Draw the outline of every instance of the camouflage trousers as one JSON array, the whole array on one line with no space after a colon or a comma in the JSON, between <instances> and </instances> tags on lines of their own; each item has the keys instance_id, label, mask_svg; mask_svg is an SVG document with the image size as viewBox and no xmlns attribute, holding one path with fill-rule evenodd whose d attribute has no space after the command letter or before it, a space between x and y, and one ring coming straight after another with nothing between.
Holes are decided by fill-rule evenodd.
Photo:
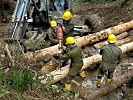
<instances>
[{"instance_id":1,"label":"camouflage trousers","mask_svg":"<svg viewBox=\"0 0 133 100\"><path fill-rule=\"evenodd\" d=\"M83 65L82 63L79 63L72 65L72 68L71 66L68 74L69 75L65 78L65 82L69 84L70 84L73 79L75 79L75 78L79 73Z\"/></svg>"},{"instance_id":2,"label":"camouflage trousers","mask_svg":"<svg viewBox=\"0 0 133 100\"><path fill-rule=\"evenodd\" d=\"M104 74L105 76L106 74L107 78L112 79L113 78L113 74L115 70L116 66L116 64L112 64L103 62L101 62L98 74L98 78L101 79Z\"/></svg>"}]
</instances>

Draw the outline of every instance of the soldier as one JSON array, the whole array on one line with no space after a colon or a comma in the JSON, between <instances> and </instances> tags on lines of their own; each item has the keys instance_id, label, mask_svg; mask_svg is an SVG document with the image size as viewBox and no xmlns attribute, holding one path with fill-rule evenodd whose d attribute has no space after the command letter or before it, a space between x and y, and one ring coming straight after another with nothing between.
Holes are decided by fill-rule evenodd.
<instances>
[{"instance_id":1,"label":"soldier","mask_svg":"<svg viewBox=\"0 0 133 100\"><path fill-rule=\"evenodd\" d=\"M76 78L75 77L80 71L83 65L82 53L82 49L78 46L75 44L75 39L72 37L67 37L66 40L66 44L68 45L67 48L70 48L65 54L61 55L61 59L65 61L70 59L71 60L70 69L68 75L65 80L66 80L65 86L66 90L70 91L71 87L71 83L72 79Z\"/></svg>"},{"instance_id":2,"label":"soldier","mask_svg":"<svg viewBox=\"0 0 133 100\"><path fill-rule=\"evenodd\" d=\"M52 20L50 23L50 27L51 26L48 31L48 36L50 41L52 45L58 44L59 42L59 40L57 38L57 27L56 27L57 25L56 21Z\"/></svg>"},{"instance_id":3,"label":"soldier","mask_svg":"<svg viewBox=\"0 0 133 100\"><path fill-rule=\"evenodd\" d=\"M101 87L101 80L103 75L105 74L107 77L106 83L107 81L107 83L111 83L113 76L114 71L116 68L116 64L122 60L122 50L118 47L115 45L116 40L116 36L114 34L110 34L108 37L108 40L109 44L103 46L100 51L100 55L102 55L102 61L100 65L98 76L97 84L96 84L98 88Z\"/></svg>"},{"instance_id":4,"label":"soldier","mask_svg":"<svg viewBox=\"0 0 133 100\"><path fill-rule=\"evenodd\" d=\"M68 36L73 36L74 25L75 24L71 22L72 15L71 12L67 11L65 13L64 11L63 18L63 27L62 25L64 35L64 39L65 41Z\"/></svg>"}]
</instances>

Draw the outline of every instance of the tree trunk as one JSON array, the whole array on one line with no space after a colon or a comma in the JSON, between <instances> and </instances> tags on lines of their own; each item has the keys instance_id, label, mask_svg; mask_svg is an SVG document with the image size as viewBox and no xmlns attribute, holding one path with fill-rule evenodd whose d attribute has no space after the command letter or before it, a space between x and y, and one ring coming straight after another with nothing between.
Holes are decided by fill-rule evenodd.
<instances>
[{"instance_id":1,"label":"tree trunk","mask_svg":"<svg viewBox=\"0 0 133 100\"><path fill-rule=\"evenodd\" d=\"M82 70L83 70L93 65L100 63L102 59L102 56L99 54L86 58L83 59L84 63L83 68L82 66ZM131 42L126 44L125 44L121 46L120 47L123 53L130 52L128 51L133 51L133 42Z\"/></svg>"},{"instance_id":2,"label":"tree trunk","mask_svg":"<svg viewBox=\"0 0 133 100\"><path fill-rule=\"evenodd\" d=\"M56 55L58 51L58 45L54 45L56 46L51 46L51 47L40 50L34 52L36 53L30 52L26 53L26 56L30 59L38 60L43 57L47 54L54 55Z\"/></svg>"},{"instance_id":3,"label":"tree trunk","mask_svg":"<svg viewBox=\"0 0 133 100\"><path fill-rule=\"evenodd\" d=\"M56 69L57 67L54 62L54 61L51 60L51 61L47 63L43 68L42 66L41 72L45 74L46 74Z\"/></svg>"},{"instance_id":4,"label":"tree trunk","mask_svg":"<svg viewBox=\"0 0 133 100\"><path fill-rule=\"evenodd\" d=\"M52 84L58 81L59 81L65 77L66 77L69 72L69 68L71 68L69 66L71 65L67 65L67 66L60 68L54 71L49 73L50 74L46 74L46 76L44 75L45 76L40 76L39 79L43 79L40 81L44 84ZM48 77L45 79L43 78Z\"/></svg>"},{"instance_id":5,"label":"tree trunk","mask_svg":"<svg viewBox=\"0 0 133 100\"><path fill-rule=\"evenodd\" d=\"M65 78L69 71L69 65L68 65L64 67L63 67L60 69L54 70L56 71L51 72L48 74L47 75L51 80L52 78L51 83L54 83L64 78L64 76ZM100 63L102 59L102 56L99 54L86 58L83 59L84 64L81 70L83 70L93 65ZM133 42L132 42L125 44L121 46L120 47L123 53L125 53L129 51L132 51L133 49ZM41 81L42 83L47 84L48 82L48 81L44 79L44 80ZM41 76L40 78L39 76L39 79L43 79L44 77L45 76Z\"/></svg>"},{"instance_id":6,"label":"tree trunk","mask_svg":"<svg viewBox=\"0 0 133 100\"><path fill-rule=\"evenodd\" d=\"M99 42L93 45L86 46L83 50L84 56L84 58L86 58L90 56L96 55L98 53L98 49L100 49L104 44L108 44L108 42L106 39L105 41ZM131 42L133 39L131 36L127 37L128 33L127 32L123 32L125 33L122 33L118 35L117 36L117 40L116 45L118 46ZM128 38L125 38L126 37ZM123 39L124 38L126 39Z\"/></svg>"},{"instance_id":7,"label":"tree trunk","mask_svg":"<svg viewBox=\"0 0 133 100\"><path fill-rule=\"evenodd\" d=\"M133 38L131 37L127 37L127 38L117 41L116 44L118 46L128 43L133 41Z\"/></svg>"},{"instance_id":8,"label":"tree trunk","mask_svg":"<svg viewBox=\"0 0 133 100\"><path fill-rule=\"evenodd\" d=\"M128 32L124 32L116 36L118 41L119 40L120 40L128 36L129 35Z\"/></svg>"},{"instance_id":9,"label":"tree trunk","mask_svg":"<svg viewBox=\"0 0 133 100\"><path fill-rule=\"evenodd\" d=\"M91 90L90 92L90 90L80 89L81 91L80 92L81 96L88 100L94 100L99 97L102 96L103 96L112 91L123 85L123 84L127 82L131 79L133 78L133 69L129 70L128 72L121 76L116 78L116 79L111 82L111 84L104 84L106 85L100 88L95 90Z\"/></svg>"},{"instance_id":10,"label":"tree trunk","mask_svg":"<svg viewBox=\"0 0 133 100\"><path fill-rule=\"evenodd\" d=\"M109 28L93 34L91 36L90 34L76 39L76 44L81 47L90 44L100 41L108 37L108 34L112 34L112 33L116 35L123 32L128 30L129 29L133 28L133 19L132 21L122 24L120 24L114 27ZM34 57L35 60L40 58L46 55L47 54L49 54L54 55L58 53L58 45L57 45L47 48L34 52L36 53L29 52L31 53L27 53L27 57L30 59Z\"/></svg>"},{"instance_id":11,"label":"tree trunk","mask_svg":"<svg viewBox=\"0 0 133 100\"><path fill-rule=\"evenodd\" d=\"M90 34L86 36L81 37L76 40L76 43L77 45L83 47L81 46L85 46L89 44L93 44L94 43L102 40L108 37L108 34L115 34L116 35L128 30L128 29L133 28L133 19L132 21L122 24L117 25L117 26L106 29L99 32L95 33L91 35Z\"/></svg>"},{"instance_id":12,"label":"tree trunk","mask_svg":"<svg viewBox=\"0 0 133 100\"><path fill-rule=\"evenodd\" d=\"M101 42L99 42L94 44L94 47L98 49L102 47L103 44L107 44L108 42L109 41L105 40ZM126 32L124 32L116 36L118 41L119 40L120 40L128 36L128 33Z\"/></svg>"},{"instance_id":13,"label":"tree trunk","mask_svg":"<svg viewBox=\"0 0 133 100\"><path fill-rule=\"evenodd\" d=\"M129 36L130 37L125 38L121 40L117 40L115 44L118 46L128 43L133 41L133 38ZM96 49L100 49L104 44L108 44L108 41L102 41L104 42L100 42L94 45L94 46Z\"/></svg>"}]
</instances>

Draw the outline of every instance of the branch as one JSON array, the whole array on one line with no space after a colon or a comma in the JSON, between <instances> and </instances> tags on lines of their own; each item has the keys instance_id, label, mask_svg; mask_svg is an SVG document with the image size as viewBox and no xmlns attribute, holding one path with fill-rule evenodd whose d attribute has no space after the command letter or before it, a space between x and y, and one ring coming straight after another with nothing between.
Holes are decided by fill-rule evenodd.
<instances>
[{"instance_id":1,"label":"branch","mask_svg":"<svg viewBox=\"0 0 133 100\"><path fill-rule=\"evenodd\" d=\"M12 57L8 47L8 44L6 44L5 48L10 61L12 66L15 66L14 59Z\"/></svg>"}]
</instances>

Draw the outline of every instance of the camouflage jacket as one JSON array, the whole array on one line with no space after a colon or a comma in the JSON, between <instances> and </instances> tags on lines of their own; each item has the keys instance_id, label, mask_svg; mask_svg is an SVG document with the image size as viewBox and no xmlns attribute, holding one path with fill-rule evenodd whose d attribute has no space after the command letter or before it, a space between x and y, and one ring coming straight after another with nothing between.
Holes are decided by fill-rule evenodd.
<instances>
[{"instance_id":1,"label":"camouflage jacket","mask_svg":"<svg viewBox=\"0 0 133 100\"><path fill-rule=\"evenodd\" d=\"M72 49L66 52L65 54L61 55L61 59L64 60L69 60L70 58L71 62L71 67L80 67L80 69L83 65L82 51L82 50L79 46L75 45Z\"/></svg>"},{"instance_id":2,"label":"camouflage jacket","mask_svg":"<svg viewBox=\"0 0 133 100\"><path fill-rule=\"evenodd\" d=\"M57 33L50 27L48 31L48 35L49 39L52 44L58 44L59 42L57 38Z\"/></svg>"},{"instance_id":3,"label":"camouflage jacket","mask_svg":"<svg viewBox=\"0 0 133 100\"><path fill-rule=\"evenodd\" d=\"M122 59L122 50L114 44L108 44L106 45L105 45L101 48L100 53L102 56L102 60L101 67L107 68L105 67L113 68L113 70L116 66L118 60L120 62Z\"/></svg>"},{"instance_id":4,"label":"camouflage jacket","mask_svg":"<svg viewBox=\"0 0 133 100\"><path fill-rule=\"evenodd\" d=\"M64 39L65 39L69 36L73 36L74 24L71 20L67 21L64 21L63 26L64 24L65 29L63 30L64 34Z\"/></svg>"}]
</instances>

